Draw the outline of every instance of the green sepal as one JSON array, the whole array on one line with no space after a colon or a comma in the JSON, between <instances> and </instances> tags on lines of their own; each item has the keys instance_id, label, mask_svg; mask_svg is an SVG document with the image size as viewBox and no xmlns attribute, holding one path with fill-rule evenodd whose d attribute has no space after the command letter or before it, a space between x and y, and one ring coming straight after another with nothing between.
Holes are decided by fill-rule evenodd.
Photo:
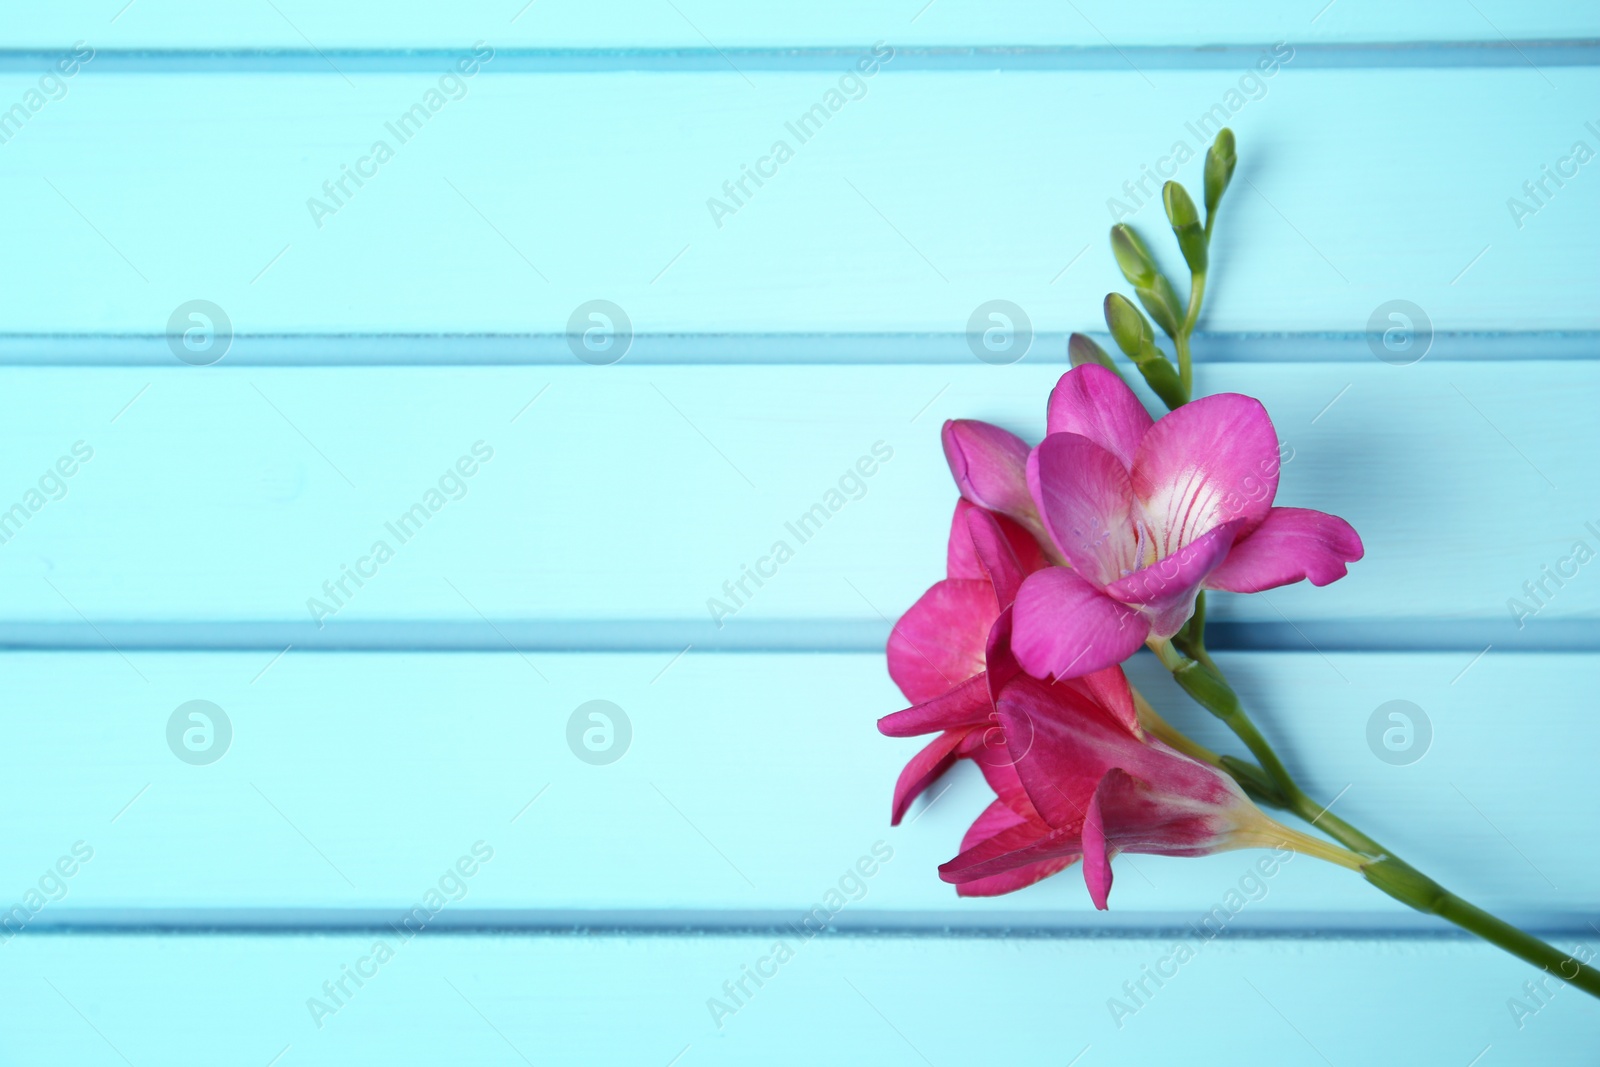
<instances>
[{"instance_id":1,"label":"green sepal","mask_svg":"<svg viewBox=\"0 0 1600 1067\"><path fill-rule=\"evenodd\" d=\"M1231 180L1237 161L1234 133L1228 128L1223 128L1217 135L1212 145L1207 151L1204 162L1204 195L1208 224Z\"/></svg>"},{"instance_id":2,"label":"green sepal","mask_svg":"<svg viewBox=\"0 0 1600 1067\"><path fill-rule=\"evenodd\" d=\"M1121 294L1111 293L1106 296L1103 307L1105 320L1114 341L1127 356L1137 361L1144 349L1153 343L1153 333L1147 320L1134 304Z\"/></svg>"},{"instance_id":3,"label":"green sepal","mask_svg":"<svg viewBox=\"0 0 1600 1067\"><path fill-rule=\"evenodd\" d=\"M1163 188L1163 199L1165 210L1187 265L1192 273L1201 274L1206 271L1208 260L1208 242L1193 202L1186 190L1176 181L1168 181Z\"/></svg>"},{"instance_id":4,"label":"green sepal","mask_svg":"<svg viewBox=\"0 0 1600 1067\"><path fill-rule=\"evenodd\" d=\"M1074 333L1069 337L1068 346L1069 363L1075 367L1091 364L1102 366L1121 377L1120 373L1111 355L1089 337L1080 333Z\"/></svg>"},{"instance_id":5,"label":"green sepal","mask_svg":"<svg viewBox=\"0 0 1600 1067\"><path fill-rule=\"evenodd\" d=\"M1135 287L1148 287L1154 284L1158 276L1157 267L1147 248L1134 230L1126 224L1118 223L1111 228L1111 243L1114 256L1125 279Z\"/></svg>"},{"instance_id":6,"label":"green sepal","mask_svg":"<svg viewBox=\"0 0 1600 1067\"><path fill-rule=\"evenodd\" d=\"M1154 334L1148 321L1133 303L1119 293L1111 293L1105 298L1104 312L1108 328L1116 344L1134 363L1153 392L1171 409L1181 406L1187 399L1176 369L1167 357L1154 343Z\"/></svg>"},{"instance_id":7,"label":"green sepal","mask_svg":"<svg viewBox=\"0 0 1600 1067\"><path fill-rule=\"evenodd\" d=\"M1164 275L1156 274L1152 286L1135 286L1135 293L1151 318L1170 337L1176 337L1184 318L1183 306L1171 284Z\"/></svg>"}]
</instances>

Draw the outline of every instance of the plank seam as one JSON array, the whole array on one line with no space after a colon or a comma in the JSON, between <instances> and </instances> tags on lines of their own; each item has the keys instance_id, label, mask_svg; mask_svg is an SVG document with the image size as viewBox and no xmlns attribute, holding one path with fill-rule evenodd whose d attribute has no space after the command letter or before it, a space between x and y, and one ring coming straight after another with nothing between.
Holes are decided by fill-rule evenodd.
<instances>
[{"instance_id":1,"label":"plank seam","mask_svg":"<svg viewBox=\"0 0 1600 1067\"><path fill-rule=\"evenodd\" d=\"M238 333L214 368L245 367L538 366L593 365L578 359L566 333L344 333ZM632 334L619 366L968 365L977 362L965 332L842 332L800 333L661 332ZM1371 363L1382 349L1382 335L1351 331L1260 332L1215 331L1195 333L1192 349L1196 363ZM0 367L181 367L165 334L56 334L0 333ZM1567 331L1468 331L1431 333L1416 360L1466 362L1588 361L1600 358L1600 330ZM1021 362L1065 365L1068 330L1035 332ZM1105 348L1114 345L1107 333L1088 331Z\"/></svg>"},{"instance_id":2,"label":"plank seam","mask_svg":"<svg viewBox=\"0 0 1600 1067\"><path fill-rule=\"evenodd\" d=\"M897 46L891 77L906 71L1117 71L1133 77L1141 72L1228 69L1253 62L1260 50L1278 41L1192 46L1156 45L1026 46ZM685 48L497 48L491 77L519 73L702 72L737 78L744 72L833 70L858 58L857 46ZM346 74L431 71L458 58L461 49L99 49L88 77L122 73L311 74L333 78ZM1522 68L1536 74L1539 67L1600 66L1600 38L1569 39L1295 43L1295 69ZM60 52L48 49L0 49L0 70L31 71L55 61Z\"/></svg>"},{"instance_id":3,"label":"plank seam","mask_svg":"<svg viewBox=\"0 0 1600 1067\"><path fill-rule=\"evenodd\" d=\"M328 621L322 630L304 621L115 621L99 619L88 622L0 622L0 651L59 652L210 652L255 651L279 653L291 645L296 653L603 653L658 652L820 654L833 653L882 654L891 624L877 619L807 619L735 620L719 629L707 621L573 619ZM1544 619L1519 631L1511 621L1414 619L1410 620L1302 620L1295 622L1210 622L1207 643L1215 651L1358 653L1448 652L1480 655L1490 645L1499 653L1600 653L1600 619Z\"/></svg>"}]
</instances>

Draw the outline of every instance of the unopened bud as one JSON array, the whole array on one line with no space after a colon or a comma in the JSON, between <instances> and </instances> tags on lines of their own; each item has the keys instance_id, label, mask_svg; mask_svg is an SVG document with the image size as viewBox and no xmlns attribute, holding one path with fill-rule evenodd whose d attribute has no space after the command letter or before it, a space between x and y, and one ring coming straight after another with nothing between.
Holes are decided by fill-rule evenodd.
<instances>
[{"instance_id":1,"label":"unopened bud","mask_svg":"<svg viewBox=\"0 0 1600 1067\"><path fill-rule=\"evenodd\" d=\"M1212 145L1207 151L1204 163L1204 196L1208 218L1214 213L1231 179L1237 161L1234 135L1230 128L1223 128L1217 135Z\"/></svg>"},{"instance_id":2,"label":"unopened bud","mask_svg":"<svg viewBox=\"0 0 1600 1067\"><path fill-rule=\"evenodd\" d=\"M1157 276L1157 268L1144 243L1128 225L1119 223L1111 228L1111 242L1114 255L1121 271L1128 282L1136 287L1149 287Z\"/></svg>"}]
</instances>

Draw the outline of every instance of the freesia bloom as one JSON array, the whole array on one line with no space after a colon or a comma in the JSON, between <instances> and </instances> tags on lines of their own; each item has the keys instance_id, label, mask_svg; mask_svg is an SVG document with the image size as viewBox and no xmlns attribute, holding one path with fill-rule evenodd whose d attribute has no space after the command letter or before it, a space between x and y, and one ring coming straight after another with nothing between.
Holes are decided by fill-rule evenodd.
<instances>
[{"instance_id":1,"label":"freesia bloom","mask_svg":"<svg viewBox=\"0 0 1600 1067\"><path fill-rule=\"evenodd\" d=\"M960 757L977 758L999 793L1022 795L1001 748L992 747L999 735L993 728L993 687L1017 672L1004 639L1009 633L1010 606L1025 576L1046 565L1036 541L1014 524L964 500L958 502L952 524L947 557L947 578L933 585L902 617L892 630L887 649L890 675L914 707L881 720L880 727L889 736L913 736L938 730L940 735L909 762L897 782L892 805L892 824L898 824L913 801ZM991 672L991 658L999 670Z\"/></svg>"},{"instance_id":2,"label":"freesia bloom","mask_svg":"<svg viewBox=\"0 0 1600 1067\"><path fill-rule=\"evenodd\" d=\"M1032 812L1030 816L997 799L969 830L960 854L940 867L941 878L958 886L1009 884L1006 889L1017 889L1082 859L1085 880L1096 907L1105 910L1112 881L1111 858L1122 852L1190 857L1239 848L1285 846L1333 858L1338 851L1274 822L1256 807L1225 772L1185 756L1144 732L1122 670L1115 666L1088 678L1050 684L1020 673L1004 687L995 701L996 718Z\"/></svg>"},{"instance_id":3,"label":"freesia bloom","mask_svg":"<svg viewBox=\"0 0 1600 1067\"><path fill-rule=\"evenodd\" d=\"M1188 621L1201 588L1252 593L1307 579L1319 587L1340 578L1364 552L1358 534L1341 518L1308 509L1274 507L1280 463L1276 431L1259 400L1230 393L1202 397L1154 421L1116 373L1090 363L1064 374L1049 399L1046 439L1031 451L1019 473L1014 448L969 449L984 477L967 483L1020 522L1035 518L1063 565L1030 574L1016 595L1013 649L1022 667L1036 677L1075 677L1122 662L1148 640L1170 638ZM994 441L967 428L957 433L964 440ZM1029 491L1025 500L1018 495L1021 481Z\"/></svg>"}]
</instances>

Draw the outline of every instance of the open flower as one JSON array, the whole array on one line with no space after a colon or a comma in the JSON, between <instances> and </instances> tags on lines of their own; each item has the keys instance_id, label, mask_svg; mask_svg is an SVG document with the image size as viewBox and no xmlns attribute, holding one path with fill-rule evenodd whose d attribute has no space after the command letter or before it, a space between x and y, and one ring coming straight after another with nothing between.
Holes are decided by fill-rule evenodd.
<instances>
[{"instance_id":1,"label":"open flower","mask_svg":"<svg viewBox=\"0 0 1600 1067\"><path fill-rule=\"evenodd\" d=\"M1047 436L1028 456L1024 479L1049 545L1069 566L1052 566L1029 576L1017 594L1013 648L1022 667L1035 677L1074 677L1122 662L1147 640L1171 638L1193 614L1196 595L1203 588L1252 593L1307 579L1319 587L1340 578L1363 553L1360 538L1345 520L1319 511L1273 506L1280 466L1277 436L1263 405L1249 396L1225 393L1199 398L1154 421L1117 374L1090 363L1065 373L1049 398ZM985 484L986 494L1015 508L1015 464L992 462L985 469L991 483L1010 471L1006 488Z\"/></svg>"},{"instance_id":2,"label":"open flower","mask_svg":"<svg viewBox=\"0 0 1600 1067\"><path fill-rule=\"evenodd\" d=\"M1026 804L993 719L994 688L1019 672L1009 652L1010 607L1025 576L1046 565L1036 541L1017 525L963 500L958 503L952 523L947 556L947 578L933 585L896 623L887 646L889 672L913 707L880 720L880 730L890 736L914 736L937 731L939 736L910 760L899 777L892 802L892 824L898 824L913 801L959 758L975 758L983 765L998 795L1010 795Z\"/></svg>"},{"instance_id":3,"label":"open flower","mask_svg":"<svg viewBox=\"0 0 1600 1067\"><path fill-rule=\"evenodd\" d=\"M1085 880L1096 908L1105 909L1112 882L1111 859L1121 851L1187 857L1248 847L1287 847L1351 866L1356 857L1276 823L1257 808L1225 772L1185 756L1144 732L1120 667L1099 672L1092 687L1084 679L1050 684L1019 673L996 699L996 717L1017 776L1030 803L1029 814L998 800L979 817L967 834L960 854L940 867L940 876L963 892L973 885L992 893L1018 889L1082 859Z\"/></svg>"}]
</instances>

